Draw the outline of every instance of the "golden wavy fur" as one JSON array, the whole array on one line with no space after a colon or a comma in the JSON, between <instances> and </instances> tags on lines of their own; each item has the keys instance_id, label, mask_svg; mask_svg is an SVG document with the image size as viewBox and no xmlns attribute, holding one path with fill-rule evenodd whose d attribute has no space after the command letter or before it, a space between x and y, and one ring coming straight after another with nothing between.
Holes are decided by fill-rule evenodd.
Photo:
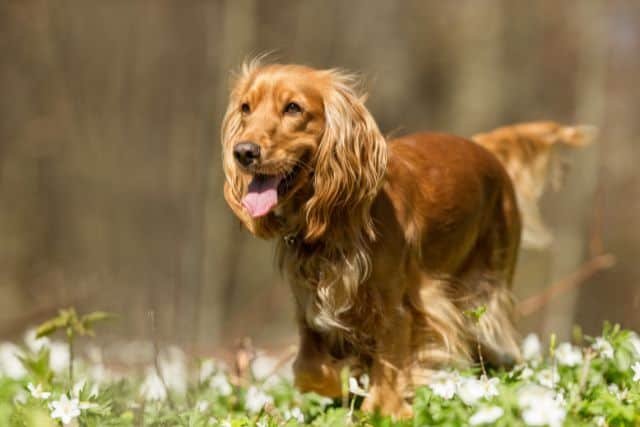
<instances>
[{"instance_id":1,"label":"golden wavy fur","mask_svg":"<svg viewBox=\"0 0 640 427\"><path fill-rule=\"evenodd\" d=\"M510 287L520 239L520 218L511 180L498 158L474 142L446 134L419 133L386 142L355 88L354 78L338 70L319 70L297 65L262 65L255 62L244 65L234 84L222 129L223 163L226 178L224 194L230 207L250 232L262 238L276 238L281 268L289 280L295 300L301 347L294 366L297 387L331 396L341 395L340 369L347 364L354 371L368 371L372 386L362 408L405 417L412 413L407 400L416 386L428 380L429 372L443 365L473 361L479 343L485 359L494 364L512 363L519 358ZM463 311L483 305L488 309L478 324L468 319Z\"/></svg>"},{"instance_id":2,"label":"golden wavy fur","mask_svg":"<svg viewBox=\"0 0 640 427\"><path fill-rule=\"evenodd\" d=\"M523 217L523 247L534 249L545 249L551 244L553 237L541 217L538 203L549 183L555 191L561 187L564 173L567 165L559 152L560 147L579 148L592 143L598 133L596 128L588 125L566 126L550 121L542 121L502 127L489 132L474 135L472 139L496 155L505 167L514 184L520 210Z\"/></svg>"}]
</instances>

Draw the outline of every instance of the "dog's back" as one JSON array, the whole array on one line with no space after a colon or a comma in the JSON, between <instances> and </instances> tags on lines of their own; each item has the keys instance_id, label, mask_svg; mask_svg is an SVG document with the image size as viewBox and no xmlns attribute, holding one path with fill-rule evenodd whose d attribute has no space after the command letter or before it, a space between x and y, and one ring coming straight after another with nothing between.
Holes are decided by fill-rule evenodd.
<instances>
[{"instance_id":1,"label":"dog's back","mask_svg":"<svg viewBox=\"0 0 640 427\"><path fill-rule=\"evenodd\" d=\"M510 225L508 232L514 234L515 250L520 236L519 220L511 181L502 164L486 150L466 139L449 134L424 132L407 135L389 142L389 163L387 173L386 191L398 207L404 202L408 208L400 218L408 242L417 245L426 267L442 273L452 274L458 272L479 238L494 224L508 221ZM512 266L515 262L515 256L510 259L504 255L499 261L504 262L505 279L510 280ZM512 203L513 211L505 214L501 201Z\"/></svg>"}]
</instances>

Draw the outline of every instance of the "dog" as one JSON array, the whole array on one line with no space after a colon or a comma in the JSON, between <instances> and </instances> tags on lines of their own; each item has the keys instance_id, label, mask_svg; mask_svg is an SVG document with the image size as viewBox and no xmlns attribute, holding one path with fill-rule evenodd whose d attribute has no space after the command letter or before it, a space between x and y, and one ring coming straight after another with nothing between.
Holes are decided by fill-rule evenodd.
<instances>
[{"instance_id":1,"label":"dog","mask_svg":"<svg viewBox=\"0 0 640 427\"><path fill-rule=\"evenodd\" d=\"M279 265L290 283L295 304L300 346L294 365L295 384L299 389L333 397L342 395L340 371L347 366L353 372L368 372L371 385L361 409L406 418L413 414L409 401L416 386L426 383L431 372L444 366L470 364L481 354L485 362L501 366L520 360L511 286L523 228L519 206L518 184L511 176L531 166L539 156L523 157L509 151L523 143L500 143L504 135L479 135L473 140L441 133L416 133L388 141L382 134L356 88L357 79L337 69L321 70L299 65L266 64L245 63L234 81L222 126L222 148L225 200L244 226L257 237L276 240ZM486 312L477 320L464 314L480 306ZM530 173L537 187L547 178Z\"/></svg>"}]
</instances>

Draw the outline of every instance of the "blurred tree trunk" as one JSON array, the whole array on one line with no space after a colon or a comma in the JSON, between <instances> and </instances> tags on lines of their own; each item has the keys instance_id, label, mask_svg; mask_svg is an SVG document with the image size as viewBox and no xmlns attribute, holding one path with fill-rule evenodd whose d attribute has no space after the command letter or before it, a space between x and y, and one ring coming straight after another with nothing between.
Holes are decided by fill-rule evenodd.
<instances>
[{"instance_id":1,"label":"blurred tree trunk","mask_svg":"<svg viewBox=\"0 0 640 427\"><path fill-rule=\"evenodd\" d=\"M237 221L228 208L222 196L223 183L220 130L232 76L230 72L237 69L253 50L256 35L253 30L257 25L255 12L256 0L229 1L221 3L215 10L210 11L211 17L216 13L220 15L220 28L215 29L211 27L207 33L207 57L218 78L212 84L214 88L213 92L220 97L214 105L212 117L202 117L210 128L205 143L209 146L207 157L210 161L205 170L206 190L204 194L202 273L198 298L194 308L199 314L196 322L197 334L195 341L196 345L205 346L218 344L226 335L227 323L233 318L234 302L234 293L239 286L237 265L242 265L241 254L244 238Z\"/></svg>"},{"instance_id":2,"label":"blurred tree trunk","mask_svg":"<svg viewBox=\"0 0 640 427\"><path fill-rule=\"evenodd\" d=\"M577 270L585 260L585 256L594 255L587 253L591 231L590 222L594 217L593 210L599 208L594 203L594 195L598 180L598 154L603 142L599 140L596 145L570 153L572 169L564 188L552 199L562 205L562 213L555 212L555 240L552 246L552 262L551 277L553 283ZM595 125L602 129L605 98L604 89L606 62L606 43L607 37L605 12L607 3L601 0L572 3L569 14L572 18L566 23L577 35L579 58L575 89L576 95L575 122ZM561 339L569 338L575 317L577 300L582 289L559 296L546 307L546 317L544 327L545 335L555 331Z\"/></svg>"},{"instance_id":3,"label":"blurred tree trunk","mask_svg":"<svg viewBox=\"0 0 640 427\"><path fill-rule=\"evenodd\" d=\"M500 41L504 33L504 13L502 5L497 1L484 3L480 8L476 2L463 2L459 7L460 24L456 34L455 43L452 47L456 57L454 72L449 116L453 119L450 131L463 135L470 135L499 126L497 112L504 111L505 83L503 51Z\"/></svg>"}]
</instances>

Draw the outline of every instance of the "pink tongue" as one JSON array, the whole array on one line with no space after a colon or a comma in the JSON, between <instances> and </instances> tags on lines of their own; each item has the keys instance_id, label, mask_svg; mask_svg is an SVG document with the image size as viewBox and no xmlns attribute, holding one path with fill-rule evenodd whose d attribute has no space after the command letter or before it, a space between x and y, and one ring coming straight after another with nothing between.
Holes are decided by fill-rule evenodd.
<instances>
[{"instance_id":1,"label":"pink tongue","mask_svg":"<svg viewBox=\"0 0 640 427\"><path fill-rule=\"evenodd\" d=\"M250 215L255 218L265 215L277 204L278 200L277 188L281 180L280 176L272 176L256 175L250 183L247 195L243 198L242 203Z\"/></svg>"}]
</instances>

